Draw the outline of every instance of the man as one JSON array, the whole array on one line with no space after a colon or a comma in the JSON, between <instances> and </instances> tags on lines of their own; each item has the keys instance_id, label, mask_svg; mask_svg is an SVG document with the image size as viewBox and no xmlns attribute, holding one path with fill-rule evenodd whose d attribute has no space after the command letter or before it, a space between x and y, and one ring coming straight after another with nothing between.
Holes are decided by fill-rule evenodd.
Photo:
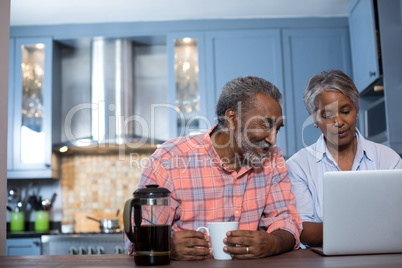
<instances>
[{"instance_id":1,"label":"man","mask_svg":"<svg viewBox=\"0 0 402 268\"><path fill-rule=\"evenodd\" d=\"M177 260L203 260L210 254L209 243L203 233L195 231L199 226L206 226L207 222L239 221L239 230L228 232L224 241L227 246L223 249L237 259L246 259L259 258L282 253L299 247L299 238L301 230L301 221L295 206L295 200L290 188L290 182L287 176L287 168L280 149L274 146L277 133L283 125L281 105L282 97L278 89L266 80L256 77L235 78L224 86L217 105L218 124L207 133L195 136L175 138L163 144L151 157L149 163L144 171L138 187L144 187L148 184L157 184L171 191L170 211L172 230L171 256Z\"/></svg>"}]
</instances>

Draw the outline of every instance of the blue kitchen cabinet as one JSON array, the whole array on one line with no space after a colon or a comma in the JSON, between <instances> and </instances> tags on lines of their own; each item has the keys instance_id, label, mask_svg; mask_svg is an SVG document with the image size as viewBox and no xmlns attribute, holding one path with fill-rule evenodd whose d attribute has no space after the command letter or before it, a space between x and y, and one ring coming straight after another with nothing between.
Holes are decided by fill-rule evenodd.
<instances>
[{"instance_id":1,"label":"blue kitchen cabinet","mask_svg":"<svg viewBox=\"0 0 402 268\"><path fill-rule=\"evenodd\" d=\"M210 96L207 93L205 81L205 55L204 32L184 32L176 33L172 32L167 35L168 67L168 87L169 103L172 107L168 107L170 126L170 137L184 136L191 135L208 131L211 125L211 118L208 117L207 105Z\"/></svg>"},{"instance_id":2,"label":"blue kitchen cabinet","mask_svg":"<svg viewBox=\"0 0 402 268\"><path fill-rule=\"evenodd\" d=\"M9 77L10 81L9 92L9 122L8 133L9 137L8 152L7 176L9 179L20 178L58 178L58 159L52 153L52 116L57 116L57 110L58 104L54 102L53 88L57 79L53 80L53 72L57 71L57 65L52 64L57 58L53 50L53 42L51 38L16 38L10 41L11 48L10 51L10 72ZM53 127L57 128L58 123L53 121Z\"/></svg>"},{"instance_id":3,"label":"blue kitchen cabinet","mask_svg":"<svg viewBox=\"0 0 402 268\"><path fill-rule=\"evenodd\" d=\"M41 239L36 237L37 238L12 238L6 239L6 255L9 256L35 255L41 255Z\"/></svg>"},{"instance_id":4,"label":"blue kitchen cabinet","mask_svg":"<svg viewBox=\"0 0 402 268\"><path fill-rule=\"evenodd\" d=\"M269 29L265 30L229 31L214 31L206 32L206 50L207 86L209 94L207 106L208 116L213 123L217 123L215 111L215 108L219 95L224 84L236 77L245 76L256 76L264 78L272 83L283 93L282 52L280 34L280 29ZM282 150L286 151L286 131L281 130L278 134L276 143Z\"/></svg>"},{"instance_id":5,"label":"blue kitchen cabinet","mask_svg":"<svg viewBox=\"0 0 402 268\"><path fill-rule=\"evenodd\" d=\"M284 87L285 95L285 127L287 131L287 150L285 156L289 157L299 150L316 142L321 133L319 129L313 127L313 121L305 108L303 98L303 94L310 77L324 70L340 69L348 75L351 75L351 70L350 53L348 32L346 28L328 28L326 29L295 29L283 30L283 44L285 83Z\"/></svg>"},{"instance_id":6,"label":"blue kitchen cabinet","mask_svg":"<svg viewBox=\"0 0 402 268\"><path fill-rule=\"evenodd\" d=\"M402 98L402 77L400 73L402 65L402 43L401 12L402 2L398 0L377 1L373 0L360 0L351 2L349 18L354 81L360 92L360 116L358 121L359 129L366 139L383 144L390 147L398 153L402 155L402 124L400 116L402 112L401 102ZM369 72L375 72L376 76L370 76Z\"/></svg>"},{"instance_id":7,"label":"blue kitchen cabinet","mask_svg":"<svg viewBox=\"0 0 402 268\"><path fill-rule=\"evenodd\" d=\"M349 18L350 38L352 55L353 71L353 78L357 88L361 92L378 79L381 75L380 62L380 56L377 35L374 4L373 0L356 0L351 3L349 10Z\"/></svg>"},{"instance_id":8,"label":"blue kitchen cabinet","mask_svg":"<svg viewBox=\"0 0 402 268\"><path fill-rule=\"evenodd\" d=\"M386 132L387 140L383 143L390 147L402 156L402 123L401 119L402 109L401 103L402 97L402 77L401 73L402 65L402 15L401 11L402 3L400 0L389 0L387 1L377 1L378 9L379 29L379 33L381 44L381 63L383 70L383 84L384 88L382 92L384 99L384 103L386 123ZM378 128L375 118L366 118L365 122L371 122L373 127ZM382 96L377 96L373 99L377 101ZM368 93L366 98L370 98Z\"/></svg>"}]
</instances>

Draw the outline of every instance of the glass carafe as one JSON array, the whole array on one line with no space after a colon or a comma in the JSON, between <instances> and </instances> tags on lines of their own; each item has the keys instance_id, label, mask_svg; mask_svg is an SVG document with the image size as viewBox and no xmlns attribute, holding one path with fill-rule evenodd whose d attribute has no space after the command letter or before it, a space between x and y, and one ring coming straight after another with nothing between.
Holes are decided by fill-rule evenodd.
<instances>
[{"instance_id":1,"label":"glass carafe","mask_svg":"<svg viewBox=\"0 0 402 268\"><path fill-rule=\"evenodd\" d=\"M170 242L171 234L169 198L170 198L170 191L157 185L147 185L146 188L137 189L133 194L133 198L126 201L124 209L124 228L130 241L134 243L134 260L137 265L165 265L170 263Z\"/></svg>"}]
</instances>

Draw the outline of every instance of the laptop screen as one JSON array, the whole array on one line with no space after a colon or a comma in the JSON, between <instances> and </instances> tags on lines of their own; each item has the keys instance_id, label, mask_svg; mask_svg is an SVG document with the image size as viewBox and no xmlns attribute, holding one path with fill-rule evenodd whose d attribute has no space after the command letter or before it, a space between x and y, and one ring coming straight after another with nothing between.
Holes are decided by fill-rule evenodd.
<instances>
[{"instance_id":1,"label":"laptop screen","mask_svg":"<svg viewBox=\"0 0 402 268\"><path fill-rule=\"evenodd\" d=\"M324 220L323 225L323 250L325 255L362 254L402 252L402 211L401 207L402 201L402 170L374 170L372 171L357 171L327 172L324 174L323 209Z\"/></svg>"}]
</instances>

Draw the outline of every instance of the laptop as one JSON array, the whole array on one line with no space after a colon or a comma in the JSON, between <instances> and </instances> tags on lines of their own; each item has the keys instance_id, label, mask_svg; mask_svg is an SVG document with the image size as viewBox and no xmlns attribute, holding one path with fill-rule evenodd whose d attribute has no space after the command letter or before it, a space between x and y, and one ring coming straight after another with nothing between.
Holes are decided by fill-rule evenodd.
<instances>
[{"instance_id":1,"label":"laptop","mask_svg":"<svg viewBox=\"0 0 402 268\"><path fill-rule=\"evenodd\" d=\"M385 253L402 253L402 170L372 170L370 171L359 171L325 172L323 180L323 213L324 217L323 228L323 248L311 248L317 252L324 255L380 254Z\"/></svg>"}]
</instances>

